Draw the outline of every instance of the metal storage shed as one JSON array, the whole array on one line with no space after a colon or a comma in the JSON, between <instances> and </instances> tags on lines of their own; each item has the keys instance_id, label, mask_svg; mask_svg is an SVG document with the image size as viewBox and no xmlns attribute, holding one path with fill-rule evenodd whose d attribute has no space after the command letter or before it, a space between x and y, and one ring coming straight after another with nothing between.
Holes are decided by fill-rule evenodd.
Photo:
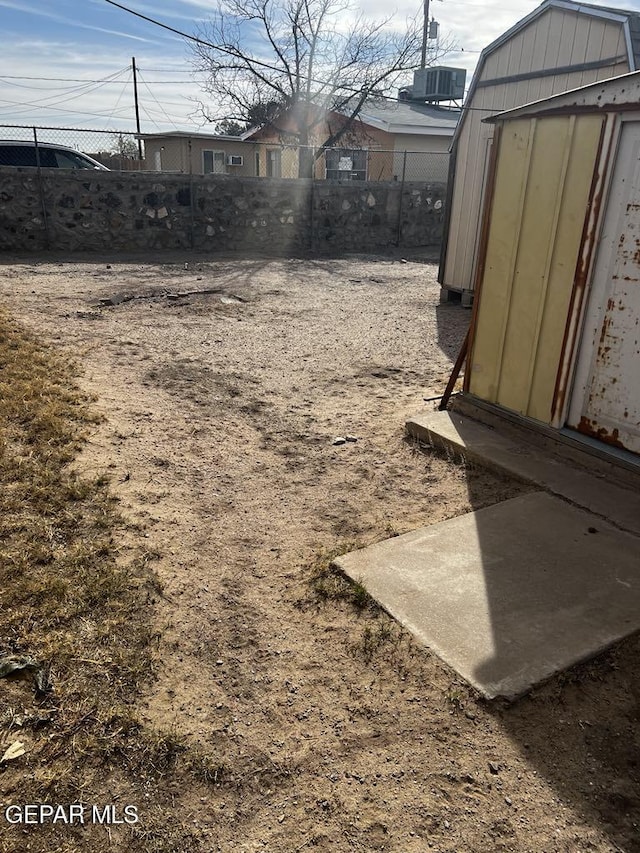
<instances>
[{"instance_id":1,"label":"metal storage shed","mask_svg":"<svg viewBox=\"0 0 640 853\"><path fill-rule=\"evenodd\" d=\"M640 69L640 12L627 9L619 9L565 0L543 0L542 4L483 50L466 99L453 141L444 237L439 275L443 301L459 291L463 304L471 304L478 257L478 225L485 191L493 128L481 120L488 116L586 85Z\"/></svg>"},{"instance_id":2,"label":"metal storage shed","mask_svg":"<svg viewBox=\"0 0 640 853\"><path fill-rule=\"evenodd\" d=\"M476 294L465 383L467 397L518 415L531 421L640 456L640 72L634 72L498 114L488 120L496 125L476 275Z\"/></svg>"}]
</instances>

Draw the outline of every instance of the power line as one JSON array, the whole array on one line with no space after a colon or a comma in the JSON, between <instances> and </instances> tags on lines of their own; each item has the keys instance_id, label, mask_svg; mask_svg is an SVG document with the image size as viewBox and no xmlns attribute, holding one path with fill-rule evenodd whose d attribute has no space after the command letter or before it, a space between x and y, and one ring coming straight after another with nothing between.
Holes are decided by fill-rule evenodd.
<instances>
[{"instance_id":1,"label":"power line","mask_svg":"<svg viewBox=\"0 0 640 853\"><path fill-rule=\"evenodd\" d=\"M106 121L109 122L114 116L118 109L118 106L122 98L127 87L131 81L131 76L129 75L122 88L110 115L107 117Z\"/></svg>"},{"instance_id":2,"label":"power line","mask_svg":"<svg viewBox=\"0 0 640 853\"><path fill-rule=\"evenodd\" d=\"M159 102L149 87L149 86L142 76L142 75L139 71L139 76L140 80L151 98L155 102L167 119L171 122L171 120L165 111L163 105L159 103Z\"/></svg>"},{"instance_id":3,"label":"power line","mask_svg":"<svg viewBox=\"0 0 640 853\"><path fill-rule=\"evenodd\" d=\"M187 69L178 69L174 68L170 70L172 74L176 73L191 74L192 72ZM145 71L163 73L167 71L167 68L146 68Z\"/></svg>"},{"instance_id":4,"label":"power line","mask_svg":"<svg viewBox=\"0 0 640 853\"><path fill-rule=\"evenodd\" d=\"M90 112L83 110L83 111L49 105L43 105L39 109L49 110L66 114L81 115L93 118L104 118L110 114L111 110L107 110ZM16 107L22 106L22 103L0 98L0 104L4 104L12 107ZM12 114L15 115L16 111L12 109ZM6 109L6 107L0 107L0 109ZM33 127L33 122L30 126L28 127ZM7 127L12 125L3 125Z\"/></svg>"},{"instance_id":5,"label":"power line","mask_svg":"<svg viewBox=\"0 0 640 853\"><path fill-rule=\"evenodd\" d=\"M70 87L63 91L58 90L55 94L50 94L43 97L28 101L17 102L16 106L21 107L20 112L23 113L31 107L54 108L58 105L77 99L95 92L108 82L122 82L111 78L117 78L127 71L126 68L112 74L107 80L101 81L97 83L84 83L79 86ZM13 103L10 101L4 101L7 103Z\"/></svg>"},{"instance_id":6,"label":"power line","mask_svg":"<svg viewBox=\"0 0 640 853\"><path fill-rule=\"evenodd\" d=\"M106 77L108 78L95 79L73 78L45 77L11 75L0 74L0 80L9 80L13 79L18 80L29 80L53 82L66 82L89 83L95 83L106 82L117 73L120 74L129 69L127 68Z\"/></svg>"},{"instance_id":7,"label":"power line","mask_svg":"<svg viewBox=\"0 0 640 853\"><path fill-rule=\"evenodd\" d=\"M142 14L123 5L112 0L105 0L105 2L137 17L191 41L238 58L235 52L179 30L148 16ZM256 59L250 59L253 64L278 73L283 73L281 68L261 61ZM319 81L311 81L317 83Z\"/></svg>"},{"instance_id":8,"label":"power line","mask_svg":"<svg viewBox=\"0 0 640 853\"><path fill-rule=\"evenodd\" d=\"M107 3L146 21L178 35L186 39L226 54L238 59L238 53L194 36L172 27L155 19L135 11L113 0L103 0ZM284 75L283 69L252 57L246 61L254 65ZM338 85L333 89L360 95L363 90L343 85ZM301 79L307 80L316 85L323 87L327 85L327 80L323 81L301 75ZM397 99L387 96L375 96L387 100L395 101Z\"/></svg>"},{"instance_id":9,"label":"power line","mask_svg":"<svg viewBox=\"0 0 640 853\"><path fill-rule=\"evenodd\" d=\"M118 83L121 81L108 79L93 79L71 78L45 77L35 77L11 75L0 75L0 82L14 80L28 80L52 82L64 82L85 83L89 84L94 83ZM149 80L148 83L159 84L183 84L190 81L180 80ZM30 87L26 86L25 88L41 88L39 87ZM130 65L128 68L123 70L130 70ZM171 72L175 74L180 72ZM15 86L20 84L11 84ZM186 73L192 73L189 71Z\"/></svg>"}]
</instances>

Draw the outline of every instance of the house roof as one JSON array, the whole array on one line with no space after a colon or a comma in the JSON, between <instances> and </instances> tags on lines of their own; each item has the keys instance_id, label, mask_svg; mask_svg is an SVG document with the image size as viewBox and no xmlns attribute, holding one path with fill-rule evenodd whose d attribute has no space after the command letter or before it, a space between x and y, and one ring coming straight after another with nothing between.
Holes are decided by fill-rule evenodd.
<instances>
[{"instance_id":1,"label":"house roof","mask_svg":"<svg viewBox=\"0 0 640 853\"><path fill-rule=\"evenodd\" d=\"M539 6L491 43L482 51L466 97L465 104L469 104L477 88L487 57L548 10L554 8L607 19L619 22L625 26L627 38L627 55L629 66L632 71L640 68L640 13L629 10L578 2L571 0L544 0ZM455 132L454 142L460 134L467 112L463 107L462 115Z\"/></svg>"},{"instance_id":2,"label":"house roof","mask_svg":"<svg viewBox=\"0 0 640 853\"><path fill-rule=\"evenodd\" d=\"M439 135L452 136L461 114L461 110L403 101L372 100L365 103L358 116L361 121L390 133L402 134L431 135Z\"/></svg>"},{"instance_id":3,"label":"house roof","mask_svg":"<svg viewBox=\"0 0 640 853\"><path fill-rule=\"evenodd\" d=\"M242 141L242 137L219 134L173 130L164 132L136 134L136 138L144 140L175 138L196 138L238 142Z\"/></svg>"},{"instance_id":4,"label":"house roof","mask_svg":"<svg viewBox=\"0 0 640 853\"><path fill-rule=\"evenodd\" d=\"M625 109L630 106L636 109L640 99L640 71L634 71L626 74L588 84L566 92L561 93L489 116L482 121L490 123L561 110L568 111L574 108L581 109L590 107L597 110L610 111Z\"/></svg>"},{"instance_id":5,"label":"house roof","mask_svg":"<svg viewBox=\"0 0 640 853\"><path fill-rule=\"evenodd\" d=\"M462 110L410 102L379 98L367 100L358 114L357 120L372 127L394 134L453 136L457 124ZM336 115L350 116L349 103L340 111L330 109L326 112ZM242 138L247 139L259 134L265 128L255 127L247 131Z\"/></svg>"}]
</instances>

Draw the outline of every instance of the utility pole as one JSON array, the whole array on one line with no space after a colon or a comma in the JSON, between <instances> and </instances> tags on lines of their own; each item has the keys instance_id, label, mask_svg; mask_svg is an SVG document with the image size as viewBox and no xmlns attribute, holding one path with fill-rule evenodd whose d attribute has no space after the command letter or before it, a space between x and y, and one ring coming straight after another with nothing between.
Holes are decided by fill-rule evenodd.
<instances>
[{"instance_id":1,"label":"utility pole","mask_svg":"<svg viewBox=\"0 0 640 853\"><path fill-rule=\"evenodd\" d=\"M135 57L132 57L133 82L134 92L134 98L136 122L137 133L139 135L141 131L140 124L139 107L138 96L137 79L136 62ZM139 159L143 160L142 140L138 137L138 147ZM426 0L426 1L428 5L428 0Z\"/></svg>"},{"instance_id":2,"label":"utility pole","mask_svg":"<svg viewBox=\"0 0 640 853\"><path fill-rule=\"evenodd\" d=\"M422 43L421 66L420 66L423 70L426 66L427 41L429 36L429 4L430 0L424 0L424 10L423 33Z\"/></svg>"}]
</instances>

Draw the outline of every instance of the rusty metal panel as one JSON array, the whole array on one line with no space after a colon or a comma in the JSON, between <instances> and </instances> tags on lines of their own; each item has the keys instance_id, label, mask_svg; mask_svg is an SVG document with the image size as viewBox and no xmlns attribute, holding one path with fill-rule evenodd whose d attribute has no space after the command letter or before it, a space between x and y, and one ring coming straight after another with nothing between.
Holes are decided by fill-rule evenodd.
<instances>
[{"instance_id":1,"label":"rusty metal panel","mask_svg":"<svg viewBox=\"0 0 640 853\"><path fill-rule=\"evenodd\" d=\"M577 262L560 360L552 403L552 426L559 428L565 423L569 400L568 394L570 382L579 351L576 345L583 317L588 284L596 251L603 215L603 203L610 176L610 166L615 146L619 122L615 113L608 113L603 126L594 170L581 243L580 255Z\"/></svg>"},{"instance_id":2,"label":"rusty metal panel","mask_svg":"<svg viewBox=\"0 0 640 853\"><path fill-rule=\"evenodd\" d=\"M496 171L496 180L468 382L469 390L476 396L546 423L551 423L551 410L573 285L603 121L603 116L566 116L505 122L502 132Z\"/></svg>"},{"instance_id":3,"label":"rusty metal panel","mask_svg":"<svg viewBox=\"0 0 640 853\"><path fill-rule=\"evenodd\" d=\"M623 127L593 279L592 293L586 319L574 399L568 424L590 436L617 447L640 454L640 122L627 122Z\"/></svg>"},{"instance_id":4,"label":"rusty metal panel","mask_svg":"<svg viewBox=\"0 0 640 853\"><path fill-rule=\"evenodd\" d=\"M599 159L602 128L605 120L603 116L577 116L574 124L556 229L549 244L549 263L545 289L535 358L532 362L530 393L526 415L548 424L552 423L554 398L558 371L563 352L567 322L581 250L586 241L592 246L596 235L583 231L592 191L592 179Z\"/></svg>"}]
</instances>

